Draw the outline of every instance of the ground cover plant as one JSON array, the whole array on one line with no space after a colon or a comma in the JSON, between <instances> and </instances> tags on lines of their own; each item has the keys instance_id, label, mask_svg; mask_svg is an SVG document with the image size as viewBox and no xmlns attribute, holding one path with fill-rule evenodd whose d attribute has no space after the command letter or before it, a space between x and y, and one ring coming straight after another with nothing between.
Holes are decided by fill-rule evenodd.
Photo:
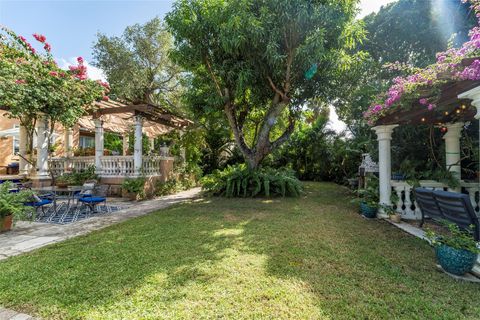
<instances>
[{"instance_id":1,"label":"ground cover plant","mask_svg":"<svg viewBox=\"0 0 480 320\"><path fill-rule=\"evenodd\" d=\"M359 319L477 319L480 312L478 285L456 281L436 270L433 249L425 242L404 233L384 221L366 220L358 215L346 189L330 183L307 183L305 187L305 195L298 198L250 199L205 198L136 219L87 235L0 262L0 305L50 319Z\"/></svg>"}]
</instances>

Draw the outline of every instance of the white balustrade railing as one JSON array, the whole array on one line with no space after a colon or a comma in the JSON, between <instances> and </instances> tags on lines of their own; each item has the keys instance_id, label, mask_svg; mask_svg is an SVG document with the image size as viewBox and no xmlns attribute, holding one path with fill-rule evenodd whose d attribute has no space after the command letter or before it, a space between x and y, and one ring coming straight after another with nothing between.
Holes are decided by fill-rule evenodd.
<instances>
[{"instance_id":1,"label":"white balustrade railing","mask_svg":"<svg viewBox=\"0 0 480 320\"><path fill-rule=\"evenodd\" d=\"M127 177L135 175L134 162L133 156L102 156L100 159L102 168L100 176L105 177ZM95 165L95 156L90 156L88 157L58 158L51 158L49 162L50 169L55 176L58 176L68 171L84 171L89 167ZM142 168L140 174L146 176L161 176L162 172L161 165L163 161L174 160L170 157L158 156L144 156L142 160Z\"/></svg>"},{"instance_id":2,"label":"white balustrade railing","mask_svg":"<svg viewBox=\"0 0 480 320\"><path fill-rule=\"evenodd\" d=\"M391 181L392 189L392 194L397 195L397 203L393 203L396 207L397 212L401 214L404 219L419 220L421 219L421 213L414 199L413 192L413 187L405 181ZM475 183L461 182L461 189L462 193L468 194L472 203L473 208L476 210L477 214L480 210L479 197L479 184ZM453 191L444 184L436 181L428 180L421 180L419 186L434 190L440 190Z\"/></svg>"},{"instance_id":3,"label":"white balustrade railing","mask_svg":"<svg viewBox=\"0 0 480 320\"><path fill-rule=\"evenodd\" d=\"M118 176L122 177L131 176L135 174L134 167L134 161L133 156L102 156L101 161L102 171L101 176Z\"/></svg>"}]
</instances>

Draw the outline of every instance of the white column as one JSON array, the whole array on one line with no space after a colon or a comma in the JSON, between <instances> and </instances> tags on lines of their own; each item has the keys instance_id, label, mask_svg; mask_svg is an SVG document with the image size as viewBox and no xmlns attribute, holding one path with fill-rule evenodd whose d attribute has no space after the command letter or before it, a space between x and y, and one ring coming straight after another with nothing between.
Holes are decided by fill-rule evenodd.
<instances>
[{"instance_id":1,"label":"white column","mask_svg":"<svg viewBox=\"0 0 480 320\"><path fill-rule=\"evenodd\" d=\"M64 135L64 156L67 157L73 157L73 132L72 128L65 128Z\"/></svg>"},{"instance_id":2,"label":"white column","mask_svg":"<svg viewBox=\"0 0 480 320\"><path fill-rule=\"evenodd\" d=\"M155 139L156 138L153 137L149 138L150 146L150 154L153 154L155 150Z\"/></svg>"},{"instance_id":3,"label":"white column","mask_svg":"<svg viewBox=\"0 0 480 320\"><path fill-rule=\"evenodd\" d=\"M94 119L95 127L95 172L98 174L102 174L103 168L102 169L101 157L103 156L104 150L104 138L103 121L100 119Z\"/></svg>"},{"instance_id":4,"label":"white column","mask_svg":"<svg viewBox=\"0 0 480 320\"><path fill-rule=\"evenodd\" d=\"M134 174L137 176L141 175L142 167L142 157L143 159L142 150L142 132L143 120L141 116L136 116L135 119L134 145Z\"/></svg>"},{"instance_id":5,"label":"white column","mask_svg":"<svg viewBox=\"0 0 480 320\"><path fill-rule=\"evenodd\" d=\"M465 123L459 122L457 123L451 123L446 125L448 132L442 137L445 141L446 163L446 168L451 172L459 179L461 179L461 166L460 161L461 157L460 150L460 142L461 132Z\"/></svg>"},{"instance_id":6,"label":"white column","mask_svg":"<svg viewBox=\"0 0 480 320\"><path fill-rule=\"evenodd\" d=\"M28 173L28 167L29 169L28 163L25 159L27 156L27 139L28 133L27 135L27 130L24 126L20 125L19 132L19 173L23 175L27 175Z\"/></svg>"},{"instance_id":7,"label":"white column","mask_svg":"<svg viewBox=\"0 0 480 320\"><path fill-rule=\"evenodd\" d=\"M37 120L36 130L37 132L37 177L48 177L48 121L47 117L42 115Z\"/></svg>"},{"instance_id":8,"label":"white column","mask_svg":"<svg viewBox=\"0 0 480 320\"><path fill-rule=\"evenodd\" d=\"M129 137L128 133L126 133L122 136L123 150L123 156L126 156L128 152L129 146Z\"/></svg>"},{"instance_id":9,"label":"white column","mask_svg":"<svg viewBox=\"0 0 480 320\"><path fill-rule=\"evenodd\" d=\"M379 205L391 205L390 196L391 198L391 142L393 129L399 125L383 125L372 128L376 133L379 147ZM380 217L386 217L386 215L380 207L378 215Z\"/></svg>"},{"instance_id":10,"label":"white column","mask_svg":"<svg viewBox=\"0 0 480 320\"><path fill-rule=\"evenodd\" d=\"M182 146L180 149L180 156L182 160L182 162L186 163L186 151L184 147ZM180 131L179 135L180 135L181 139L184 135L184 131ZM183 145L183 140L182 143Z\"/></svg>"}]
</instances>

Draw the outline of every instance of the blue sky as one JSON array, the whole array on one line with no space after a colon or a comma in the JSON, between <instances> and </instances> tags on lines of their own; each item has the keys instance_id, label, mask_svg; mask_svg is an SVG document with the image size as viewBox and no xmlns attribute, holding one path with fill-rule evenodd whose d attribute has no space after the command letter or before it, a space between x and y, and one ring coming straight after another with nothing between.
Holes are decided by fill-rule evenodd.
<instances>
[{"instance_id":1,"label":"blue sky","mask_svg":"<svg viewBox=\"0 0 480 320\"><path fill-rule=\"evenodd\" d=\"M0 0L0 24L6 26L35 43L31 36L34 33L40 33L46 36L48 41L52 46L52 52L61 67L65 68L70 64L75 63L75 58L81 56L85 59L90 77L94 79L104 79L101 71L91 66L92 54L92 45L95 41L97 32L101 32L110 36L121 35L125 27L137 23L143 23L156 16L163 17L170 10L174 0L152 0L148 1L142 0L105 0L101 1L85 0L28 1L18 0ZM381 6L394 0L361 0L361 17L371 12L379 10ZM330 117L336 129L343 127L334 113Z\"/></svg>"}]
</instances>

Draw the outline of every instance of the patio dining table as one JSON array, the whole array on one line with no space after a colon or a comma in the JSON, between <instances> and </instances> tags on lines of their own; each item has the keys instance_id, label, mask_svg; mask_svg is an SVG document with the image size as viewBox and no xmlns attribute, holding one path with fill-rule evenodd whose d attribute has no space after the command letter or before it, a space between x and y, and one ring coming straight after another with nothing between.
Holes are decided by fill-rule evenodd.
<instances>
[{"instance_id":1,"label":"patio dining table","mask_svg":"<svg viewBox=\"0 0 480 320\"><path fill-rule=\"evenodd\" d=\"M67 206L70 207L70 202L74 200L74 195L82 190L82 186L72 186L64 187L51 186L47 187L42 187L32 188L30 189L37 192L41 195L52 195L52 199L55 213L57 210L57 200L62 199L67 200Z\"/></svg>"}]
</instances>

